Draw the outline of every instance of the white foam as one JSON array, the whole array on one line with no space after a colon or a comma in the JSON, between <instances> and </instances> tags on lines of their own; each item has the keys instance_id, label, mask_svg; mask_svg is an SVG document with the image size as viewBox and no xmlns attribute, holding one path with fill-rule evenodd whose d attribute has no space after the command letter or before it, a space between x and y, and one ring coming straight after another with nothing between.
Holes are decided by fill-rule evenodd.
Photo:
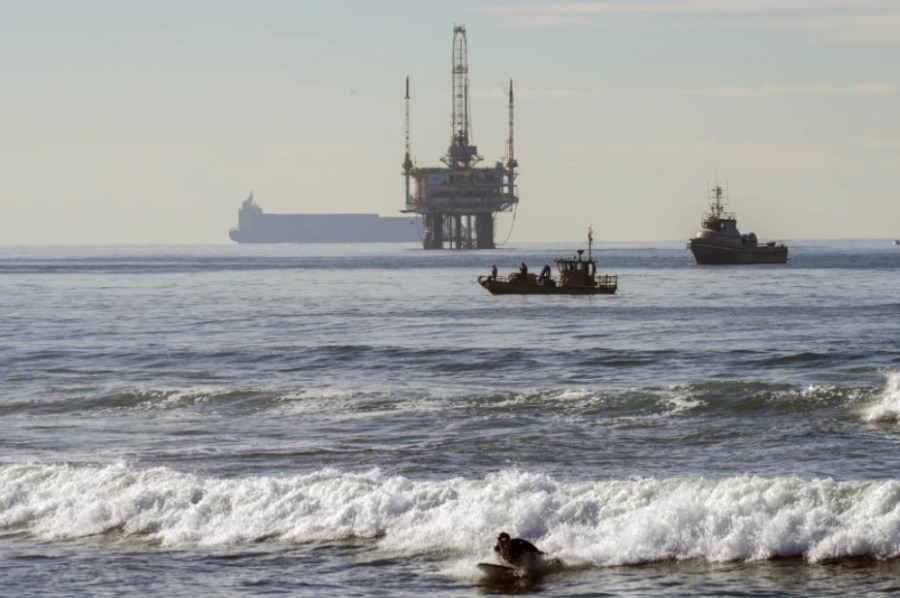
<instances>
[{"instance_id":1,"label":"white foam","mask_svg":"<svg viewBox=\"0 0 900 598\"><path fill-rule=\"evenodd\" d=\"M583 389L564 389L556 392L555 399L563 401L583 401L595 398L590 391Z\"/></svg>"},{"instance_id":2,"label":"white foam","mask_svg":"<svg viewBox=\"0 0 900 598\"><path fill-rule=\"evenodd\" d=\"M0 529L19 529L45 540L101 536L111 533L172 547L241 545L266 540L285 542L339 541L351 538L371 538L378 550L397 555L440 554L447 558L446 571L471 571L475 561L493 559L492 546L499 530L532 539L545 551L573 566L607 566L692 558L725 561L801 556L813 562L850 556L900 557L900 481L838 482L828 479L736 477L719 480L688 478L597 481L563 483L545 475L509 470L478 478L419 481L377 470L350 473L328 468L310 474L281 477L218 478L177 472L166 468L136 469L120 463L106 466L72 466L57 463L0 466Z\"/></svg>"},{"instance_id":3,"label":"white foam","mask_svg":"<svg viewBox=\"0 0 900 598\"><path fill-rule=\"evenodd\" d=\"M813 400L821 400L831 398L840 392L839 388L833 385L810 384L798 393L801 398Z\"/></svg>"},{"instance_id":4,"label":"white foam","mask_svg":"<svg viewBox=\"0 0 900 598\"><path fill-rule=\"evenodd\" d=\"M218 397L228 395L234 389L210 386L195 386L187 388L170 388L150 387L135 389L134 394L143 400L133 405L130 409L139 410L163 410L206 403Z\"/></svg>"},{"instance_id":5,"label":"white foam","mask_svg":"<svg viewBox=\"0 0 900 598\"><path fill-rule=\"evenodd\" d=\"M671 417L683 411L688 411L705 406L708 403L687 392L681 390L664 399L664 401L671 407L664 413L660 415L663 417Z\"/></svg>"},{"instance_id":6,"label":"white foam","mask_svg":"<svg viewBox=\"0 0 900 598\"><path fill-rule=\"evenodd\" d=\"M895 422L900 422L900 372L888 372L886 378L886 384L884 389L874 404L868 407L864 415L866 421L875 423L876 422L884 423Z\"/></svg>"}]
</instances>

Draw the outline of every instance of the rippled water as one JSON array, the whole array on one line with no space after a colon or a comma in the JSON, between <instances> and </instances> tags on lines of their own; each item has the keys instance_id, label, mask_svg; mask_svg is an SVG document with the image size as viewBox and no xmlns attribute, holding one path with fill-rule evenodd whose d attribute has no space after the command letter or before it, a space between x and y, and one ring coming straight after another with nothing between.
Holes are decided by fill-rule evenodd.
<instances>
[{"instance_id":1,"label":"rippled water","mask_svg":"<svg viewBox=\"0 0 900 598\"><path fill-rule=\"evenodd\" d=\"M681 243L604 245L597 253L603 271L620 275L620 293L611 297L492 297L473 282L495 263L503 273L525 260L533 270L577 245L533 245L490 252L428 252L396 245L53 248L0 248L0 427L0 566L10 595L262 595L465 595L532 591L550 595L842 595L897 591L900 558L900 250L887 241L793 242L787 266L697 267ZM498 584L480 576L475 564L492 558L493 539L501 529L529 538L567 564L559 574Z\"/></svg>"}]
</instances>

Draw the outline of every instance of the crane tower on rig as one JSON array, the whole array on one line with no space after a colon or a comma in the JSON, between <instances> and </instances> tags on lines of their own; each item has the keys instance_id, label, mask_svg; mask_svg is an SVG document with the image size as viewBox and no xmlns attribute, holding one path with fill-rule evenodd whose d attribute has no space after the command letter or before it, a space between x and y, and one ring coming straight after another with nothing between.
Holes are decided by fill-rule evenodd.
<instances>
[{"instance_id":1,"label":"crane tower on rig","mask_svg":"<svg viewBox=\"0 0 900 598\"><path fill-rule=\"evenodd\" d=\"M506 162L499 161L492 167L476 166L482 159L472 141L470 112L466 29L461 25L455 25L453 31L451 141L448 151L440 160L446 166L418 167L412 161L410 152L409 113L410 97L408 76L406 80L405 107L406 111L405 158L402 166L405 179L405 212L420 215L423 220L423 245L425 249L492 249L496 247L494 239L495 217L497 213L511 211L518 203L515 184L517 163L513 148L513 87L510 79L508 96L509 106L509 128Z\"/></svg>"}]
</instances>

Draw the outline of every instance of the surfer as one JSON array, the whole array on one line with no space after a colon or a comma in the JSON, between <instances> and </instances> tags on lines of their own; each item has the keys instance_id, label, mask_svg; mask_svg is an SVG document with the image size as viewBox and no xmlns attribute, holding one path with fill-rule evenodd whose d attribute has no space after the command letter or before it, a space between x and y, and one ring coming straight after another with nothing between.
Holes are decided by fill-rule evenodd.
<instances>
[{"instance_id":1,"label":"surfer","mask_svg":"<svg viewBox=\"0 0 900 598\"><path fill-rule=\"evenodd\" d=\"M541 557L544 553L538 549L535 545L528 541L521 538L511 538L509 534L505 532L501 532L498 537L497 542L494 549L501 559L515 567L528 570L536 567L541 561Z\"/></svg>"}]
</instances>

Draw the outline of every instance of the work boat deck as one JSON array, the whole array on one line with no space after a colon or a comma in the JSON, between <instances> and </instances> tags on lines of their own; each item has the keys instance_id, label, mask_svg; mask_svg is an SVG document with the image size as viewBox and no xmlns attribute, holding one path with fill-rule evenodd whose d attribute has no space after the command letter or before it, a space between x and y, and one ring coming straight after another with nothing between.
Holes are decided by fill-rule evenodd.
<instances>
[{"instance_id":1,"label":"work boat deck","mask_svg":"<svg viewBox=\"0 0 900 598\"><path fill-rule=\"evenodd\" d=\"M578 250L576 256L571 259L558 258L553 261L557 264L558 278L552 278L550 266L546 264L538 275L528 272L524 262L519 271L506 276L499 276L494 273L488 276L479 276L477 282L492 294L545 295L580 295L613 294L617 291L617 275L598 275L596 271L596 262L591 256L592 234L589 230L589 246L587 260L583 256L584 250Z\"/></svg>"}]
</instances>

